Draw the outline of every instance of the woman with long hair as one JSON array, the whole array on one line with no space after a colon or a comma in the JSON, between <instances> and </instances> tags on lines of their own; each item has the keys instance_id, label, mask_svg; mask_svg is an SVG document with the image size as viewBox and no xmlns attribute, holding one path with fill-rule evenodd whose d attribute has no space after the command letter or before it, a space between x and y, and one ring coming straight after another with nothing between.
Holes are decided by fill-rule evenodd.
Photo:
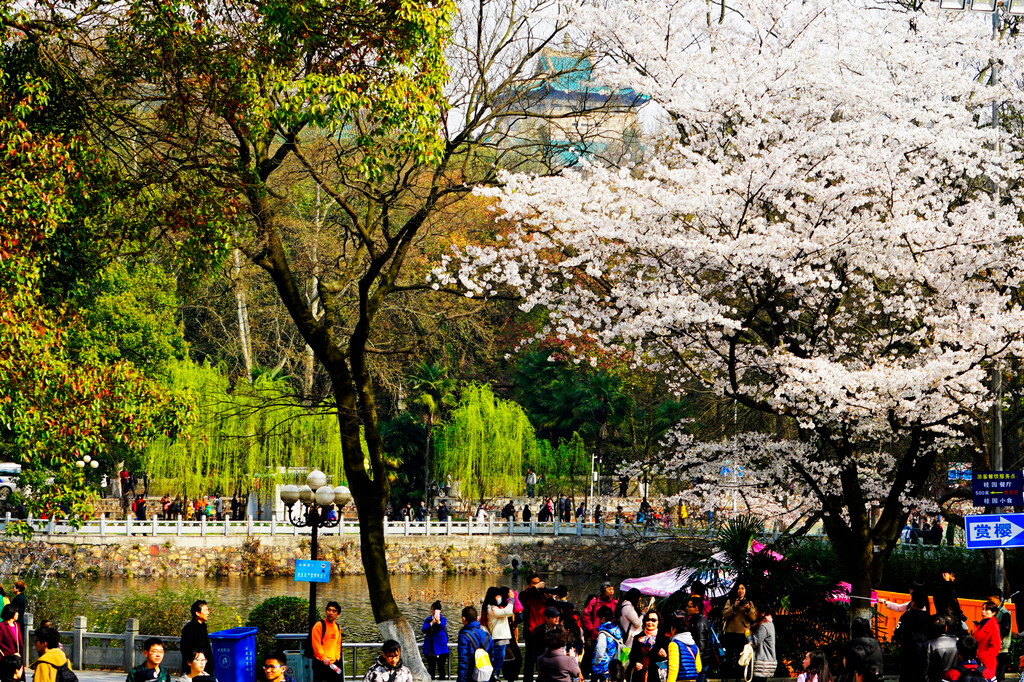
<instances>
[{"instance_id":1,"label":"woman with long hair","mask_svg":"<svg viewBox=\"0 0 1024 682\"><path fill-rule=\"evenodd\" d=\"M634 637L642 631L643 627L640 606L641 592L636 588L632 588L622 597L616 607L615 617L623 636L623 644L626 650L631 648Z\"/></svg>"},{"instance_id":2,"label":"woman with long hair","mask_svg":"<svg viewBox=\"0 0 1024 682\"><path fill-rule=\"evenodd\" d=\"M738 662L747 640L750 627L753 622L750 615L751 603L744 580L737 580L730 591L722 610L723 624L721 643L725 651L725 659L723 663L723 675L726 679L739 678L743 675Z\"/></svg>"},{"instance_id":3,"label":"woman with long hair","mask_svg":"<svg viewBox=\"0 0 1024 682\"><path fill-rule=\"evenodd\" d=\"M830 672L826 656L821 650L814 650L807 653L803 661L803 672L798 675L797 682L832 682L833 678Z\"/></svg>"},{"instance_id":4,"label":"woman with long hair","mask_svg":"<svg viewBox=\"0 0 1024 682\"><path fill-rule=\"evenodd\" d=\"M480 614L481 623L491 636L492 646L490 653L494 674L492 679L500 678L505 655L505 650L512 638L509 618L513 616L515 602L508 599L509 587L489 587L485 595Z\"/></svg>"}]
</instances>

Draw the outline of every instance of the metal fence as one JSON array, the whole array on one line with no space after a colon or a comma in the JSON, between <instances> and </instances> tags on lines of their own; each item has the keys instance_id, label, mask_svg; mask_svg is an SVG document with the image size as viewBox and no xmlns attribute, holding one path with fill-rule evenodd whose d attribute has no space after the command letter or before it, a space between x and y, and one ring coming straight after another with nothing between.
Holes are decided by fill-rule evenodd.
<instances>
[{"instance_id":1,"label":"metal fence","mask_svg":"<svg viewBox=\"0 0 1024 682\"><path fill-rule=\"evenodd\" d=\"M86 616L75 616L73 630L59 631L62 646L73 670L98 669L127 671L146 660L141 646L150 635L139 632L139 619L129 618L124 633L106 633L89 631ZM370 665L374 662L382 647L380 642L342 643L343 668L346 679L362 679ZM289 673L296 677L296 682L313 682L308 659L304 659L301 653L301 643L306 637L305 633L275 635L288 655ZM180 670L181 658L179 651L180 637L161 636L165 646L165 656L162 665L170 671ZM34 646L34 614L26 613L23 634L29 661L33 662L38 658Z\"/></svg>"}]
</instances>

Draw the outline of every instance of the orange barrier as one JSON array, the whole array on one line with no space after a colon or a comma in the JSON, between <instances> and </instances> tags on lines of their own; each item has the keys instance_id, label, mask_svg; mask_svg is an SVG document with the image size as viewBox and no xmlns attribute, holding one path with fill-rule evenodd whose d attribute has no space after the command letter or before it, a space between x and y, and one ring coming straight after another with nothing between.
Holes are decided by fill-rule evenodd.
<instances>
[{"instance_id":1,"label":"orange barrier","mask_svg":"<svg viewBox=\"0 0 1024 682\"><path fill-rule=\"evenodd\" d=\"M891 640L896 628L897 623L902 613L893 611L880 603L877 606L877 614L875 618L875 630L879 640ZM966 617L969 630L973 633L975 627L974 622L981 620L981 607L985 600L979 600L959 598L960 607ZM910 598L910 594L878 590L877 597L900 604L908 602ZM1011 614L1012 633L1018 634L1016 612L1016 606L1010 602L1004 605ZM930 597L929 602L931 614L935 612L934 602Z\"/></svg>"}]
</instances>

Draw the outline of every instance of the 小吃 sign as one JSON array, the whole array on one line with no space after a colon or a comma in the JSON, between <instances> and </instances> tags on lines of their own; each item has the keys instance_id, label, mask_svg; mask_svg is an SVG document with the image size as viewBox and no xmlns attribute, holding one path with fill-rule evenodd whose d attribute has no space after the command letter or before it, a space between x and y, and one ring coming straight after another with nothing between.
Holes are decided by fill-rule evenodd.
<instances>
[{"instance_id":1,"label":"\u5c0f\u5403 sign","mask_svg":"<svg viewBox=\"0 0 1024 682\"><path fill-rule=\"evenodd\" d=\"M1019 506L1024 505L1024 499L1022 481L1022 471L984 471L974 472L972 481L973 505L977 507L990 506Z\"/></svg>"}]
</instances>

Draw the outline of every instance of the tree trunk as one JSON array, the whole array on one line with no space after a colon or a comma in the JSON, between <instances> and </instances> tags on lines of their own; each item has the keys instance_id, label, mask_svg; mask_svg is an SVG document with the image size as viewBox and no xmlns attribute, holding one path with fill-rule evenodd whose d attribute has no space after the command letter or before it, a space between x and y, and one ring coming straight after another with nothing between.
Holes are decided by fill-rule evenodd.
<instances>
[{"instance_id":1,"label":"tree trunk","mask_svg":"<svg viewBox=\"0 0 1024 682\"><path fill-rule=\"evenodd\" d=\"M241 256L238 248L234 248L232 273L234 282L234 290L238 321L240 346L246 379L250 383L252 383L251 339L247 306L246 292L241 277Z\"/></svg>"}]
</instances>

